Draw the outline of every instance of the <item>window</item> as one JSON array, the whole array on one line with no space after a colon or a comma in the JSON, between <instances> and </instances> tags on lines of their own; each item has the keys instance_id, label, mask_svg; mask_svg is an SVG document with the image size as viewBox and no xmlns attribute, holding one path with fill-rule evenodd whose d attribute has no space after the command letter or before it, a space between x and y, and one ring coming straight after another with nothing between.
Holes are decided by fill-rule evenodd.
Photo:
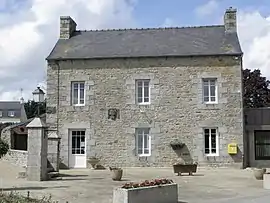
<instances>
[{"instance_id":1,"label":"window","mask_svg":"<svg viewBox=\"0 0 270 203\"><path fill-rule=\"evenodd\" d=\"M204 79L203 82L203 101L206 103L217 103L217 80L215 79Z\"/></svg>"},{"instance_id":2,"label":"window","mask_svg":"<svg viewBox=\"0 0 270 203\"><path fill-rule=\"evenodd\" d=\"M270 131L266 131L258 130L259 131L254 131L255 149L255 160L270 160Z\"/></svg>"},{"instance_id":3,"label":"window","mask_svg":"<svg viewBox=\"0 0 270 203\"><path fill-rule=\"evenodd\" d=\"M150 129L148 128L139 128L137 129L136 130L136 146L137 154L140 156L150 156L151 152L151 136L149 134Z\"/></svg>"},{"instance_id":4,"label":"window","mask_svg":"<svg viewBox=\"0 0 270 203\"><path fill-rule=\"evenodd\" d=\"M2 111L0 111L0 117L4 116L3 115Z\"/></svg>"},{"instance_id":5,"label":"window","mask_svg":"<svg viewBox=\"0 0 270 203\"><path fill-rule=\"evenodd\" d=\"M209 129L204 129L205 146L205 154L208 156L218 156L218 136L217 129L213 128Z\"/></svg>"},{"instance_id":6,"label":"window","mask_svg":"<svg viewBox=\"0 0 270 203\"><path fill-rule=\"evenodd\" d=\"M21 134L13 133L11 136L11 149L16 150L22 150L27 151L27 149L28 135L26 134Z\"/></svg>"},{"instance_id":7,"label":"window","mask_svg":"<svg viewBox=\"0 0 270 203\"><path fill-rule=\"evenodd\" d=\"M8 116L10 117L14 117L15 116L15 112L13 111L8 111Z\"/></svg>"},{"instance_id":8,"label":"window","mask_svg":"<svg viewBox=\"0 0 270 203\"><path fill-rule=\"evenodd\" d=\"M85 105L85 82L73 82L72 85L72 104L76 106L80 106Z\"/></svg>"},{"instance_id":9,"label":"window","mask_svg":"<svg viewBox=\"0 0 270 203\"><path fill-rule=\"evenodd\" d=\"M142 105L146 104L150 104L150 80L136 80L136 98L137 104L141 104Z\"/></svg>"},{"instance_id":10,"label":"window","mask_svg":"<svg viewBox=\"0 0 270 203\"><path fill-rule=\"evenodd\" d=\"M72 131L72 154L85 154L85 131L81 131L75 130L77 131Z\"/></svg>"}]
</instances>

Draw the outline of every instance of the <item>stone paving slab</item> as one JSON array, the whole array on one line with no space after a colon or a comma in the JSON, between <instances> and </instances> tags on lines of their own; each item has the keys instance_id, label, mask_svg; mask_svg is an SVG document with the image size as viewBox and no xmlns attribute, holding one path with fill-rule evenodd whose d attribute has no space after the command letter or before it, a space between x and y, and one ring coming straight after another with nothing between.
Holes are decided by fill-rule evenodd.
<instances>
[{"instance_id":1,"label":"stone paving slab","mask_svg":"<svg viewBox=\"0 0 270 203\"><path fill-rule=\"evenodd\" d=\"M111 203L112 201L113 187L119 187L126 182L135 181L142 181L147 179L162 178L169 178L174 180L174 182L178 183L179 195L179 202L197 203L200 202L230 202L238 200L241 202L249 202L253 199L261 197L265 197L270 194L269 191L262 189L262 181L255 180L253 176L252 171L248 170L217 168L213 168L209 169L205 168L199 168L197 173L192 176L175 176L172 171L172 168L130 168L124 169L124 173L123 180L119 182L113 181L111 179L109 170L92 170L88 169L82 170L64 170L60 172L64 176L62 180L47 181L41 182L30 182L23 179L16 179L12 177L4 175L0 167L2 179L2 189L5 191L16 191L26 195L29 190L32 197L48 196L51 194L53 199L60 201L58 202L85 203Z\"/></svg>"}]
</instances>

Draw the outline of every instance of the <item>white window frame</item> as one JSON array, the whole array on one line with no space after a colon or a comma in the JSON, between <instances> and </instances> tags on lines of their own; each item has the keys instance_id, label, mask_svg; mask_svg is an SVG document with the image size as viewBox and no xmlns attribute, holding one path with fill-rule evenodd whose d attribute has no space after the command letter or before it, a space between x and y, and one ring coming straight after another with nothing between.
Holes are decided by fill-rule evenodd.
<instances>
[{"instance_id":1,"label":"white window frame","mask_svg":"<svg viewBox=\"0 0 270 203\"><path fill-rule=\"evenodd\" d=\"M206 138L205 130L209 130L209 153L206 153L205 150L206 150L205 141L204 144L204 152L206 156L219 156L219 136L218 129L216 128L205 128L203 129L204 135L204 141ZM216 132L215 138L216 140L216 151L214 154L212 151L212 145L211 141L212 131L215 130Z\"/></svg>"},{"instance_id":2,"label":"white window frame","mask_svg":"<svg viewBox=\"0 0 270 203\"><path fill-rule=\"evenodd\" d=\"M136 103L139 105L149 105L150 103L150 98L151 100L150 95L151 95L150 90L151 89L150 86L150 79L137 79L136 81L135 79L136 91ZM144 88L146 81L148 84L148 95L149 93L148 97L148 99L149 97L148 102L144 102L145 96L144 92ZM139 90L138 83L141 82L142 82L142 102L139 102L138 92Z\"/></svg>"},{"instance_id":3,"label":"white window frame","mask_svg":"<svg viewBox=\"0 0 270 203\"><path fill-rule=\"evenodd\" d=\"M135 129L136 137L136 152L139 157L151 156L151 139L150 128L137 128ZM142 153L139 153L139 148L138 144L139 136L142 136L143 140L142 138ZM148 138L148 148L145 148L144 146L145 140L144 138L146 134ZM144 151L146 150L148 149L148 153ZM142 134L138 134L141 132L142 132Z\"/></svg>"},{"instance_id":4,"label":"white window frame","mask_svg":"<svg viewBox=\"0 0 270 203\"><path fill-rule=\"evenodd\" d=\"M218 102L218 85L217 78L204 78L202 81L202 91L203 89L202 94L203 92L202 97L204 98L202 98L204 103L209 104L217 104ZM215 96L214 94L215 101L211 101L211 97L214 97L212 96L211 95L211 81L214 81L215 83ZM209 83L207 84L208 90L208 95L205 95L204 88L205 85L204 84L205 82ZM205 97L208 97L208 101L205 101Z\"/></svg>"},{"instance_id":5,"label":"white window frame","mask_svg":"<svg viewBox=\"0 0 270 203\"><path fill-rule=\"evenodd\" d=\"M10 117L14 117L15 116L15 112L13 111L8 111L8 116Z\"/></svg>"},{"instance_id":6,"label":"white window frame","mask_svg":"<svg viewBox=\"0 0 270 203\"><path fill-rule=\"evenodd\" d=\"M86 90L85 81L75 81L71 83L71 89L72 87L71 94L71 102L73 106L85 106ZM74 103L74 88L77 83L78 87L78 99L77 97L78 102L76 103ZM83 103L80 103L80 86L83 85L84 87L84 92Z\"/></svg>"}]
</instances>

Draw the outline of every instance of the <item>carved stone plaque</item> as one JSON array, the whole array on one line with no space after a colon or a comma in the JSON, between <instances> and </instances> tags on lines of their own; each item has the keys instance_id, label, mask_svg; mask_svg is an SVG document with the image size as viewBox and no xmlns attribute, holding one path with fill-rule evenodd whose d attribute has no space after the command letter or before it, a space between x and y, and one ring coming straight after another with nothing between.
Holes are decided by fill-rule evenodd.
<instances>
[{"instance_id":1,"label":"carved stone plaque","mask_svg":"<svg viewBox=\"0 0 270 203\"><path fill-rule=\"evenodd\" d=\"M110 108L108 111L108 119L114 120L119 119L120 119L120 110L115 108Z\"/></svg>"}]
</instances>

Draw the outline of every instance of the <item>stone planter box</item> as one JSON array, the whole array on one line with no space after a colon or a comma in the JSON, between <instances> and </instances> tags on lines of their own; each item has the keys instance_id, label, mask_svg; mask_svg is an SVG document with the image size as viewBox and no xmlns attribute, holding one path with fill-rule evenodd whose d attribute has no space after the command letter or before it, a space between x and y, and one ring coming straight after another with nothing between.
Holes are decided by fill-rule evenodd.
<instances>
[{"instance_id":1,"label":"stone planter box","mask_svg":"<svg viewBox=\"0 0 270 203\"><path fill-rule=\"evenodd\" d=\"M197 172L197 164L177 164L173 165L174 174L175 172L177 175L181 175L183 173L188 173L189 175L193 175L192 174Z\"/></svg>"},{"instance_id":2,"label":"stone planter box","mask_svg":"<svg viewBox=\"0 0 270 203\"><path fill-rule=\"evenodd\" d=\"M119 188L114 189L113 194L113 203L177 203L178 201L178 187L176 183L172 183L172 184L153 186L134 188L129 189Z\"/></svg>"},{"instance_id":3,"label":"stone planter box","mask_svg":"<svg viewBox=\"0 0 270 203\"><path fill-rule=\"evenodd\" d=\"M263 176L263 188L266 189L270 189L270 173L264 173Z\"/></svg>"}]
</instances>

